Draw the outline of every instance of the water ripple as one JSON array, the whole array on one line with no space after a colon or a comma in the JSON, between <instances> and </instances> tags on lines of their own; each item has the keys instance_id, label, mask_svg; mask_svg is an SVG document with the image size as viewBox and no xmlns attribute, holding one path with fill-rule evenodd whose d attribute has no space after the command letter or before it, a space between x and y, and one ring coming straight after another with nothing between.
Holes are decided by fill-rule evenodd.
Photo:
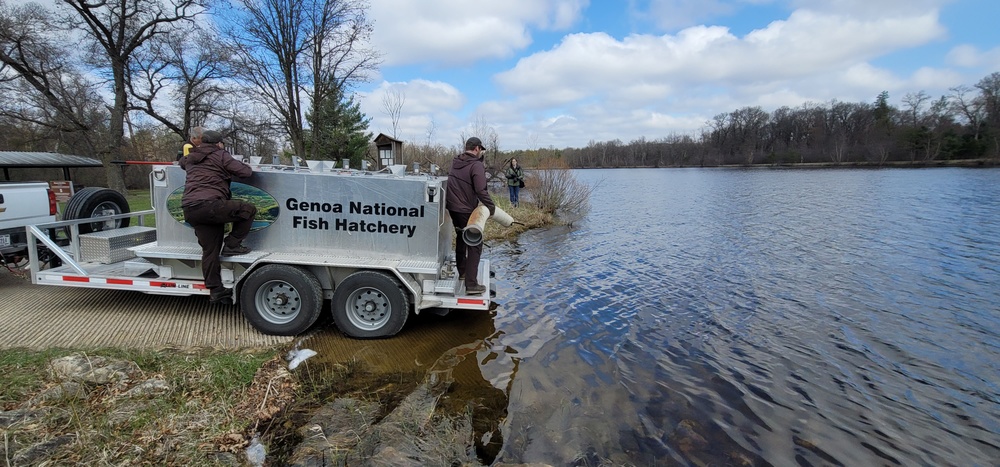
<instances>
[{"instance_id":1,"label":"water ripple","mask_svg":"<svg viewBox=\"0 0 1000 467\"><path fill-rule=\"evenodd\" d=\"M994 465L1000 451L1000 277L1000 170L672 170L577 171L583 181L598 184L590 216L573 227L528 233L517 242L492 248L500 288L494 348L504 348L512 364L495 364L505 357L497 352L482 369L487 380L505 381L510 402L501 461L573 464L596 459L624 465L763 463L775 465Z\"/></svg>"}]
</instances>

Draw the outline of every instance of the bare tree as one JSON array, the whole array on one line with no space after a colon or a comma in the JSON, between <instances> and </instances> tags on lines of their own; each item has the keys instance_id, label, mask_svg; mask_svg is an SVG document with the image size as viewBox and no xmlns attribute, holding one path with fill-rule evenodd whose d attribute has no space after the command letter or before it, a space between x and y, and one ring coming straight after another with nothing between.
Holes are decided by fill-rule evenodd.
<instances>
[{"instance_id":1,"label":"bare tree","mask_svg":"<svg viewBox=\"0 0 1000 467\"><path fill-rule=\"evenodd\" d=\"M500 160L499 137L494 127L488 123L484 116L478 115L472 123L470 130L471 133L467 135L463 132L461 136L462 147L464 147L464 142L470 137L475 136L481 139L487 148L484 160L487 171L488 180L499 179L502 168L502 163Z\"/></svg>"},{"instance_id":2,"label":"bare tree","mask_svg":"<svg viewBox=\"0 0 1000 467\"><path fill-rule=\"evenodd\" d=\"M437 128L436 123L432 118L429 123L425 131L426 141L426 146L431 146Z\"/></svg>"},{"instance_id":3,"label":"bare tree","mask_svg":"<svg viewBox=\"0 0 1000 467\"><path fill-rule=\"evenodd\" d=\"M85 34L91 64L110 75L113 98L106 143L98 152L105 166L109 187L124 192L125 187L120 170L110 162L121 158L122 148L124 141L124 127L125 115L128 108L128 72L134 53L148 41L158 36L167 34L175 29L176 24L191 19L203 6L203 0L105 0L97 2L86 0L61 0L71 10L62 18L66 23L74 26Z\"/></svg>"},{"instance_id":4,"label":"bare tree","mask_svg":"<svg viewBox=\"0 0 1000 467\"><path fill-rule=\"evenodd\" d=\"M225 32L239 62L239 76L256 89L259 98L282 124L297 156L306 157L305 109L311 103L303 101L303 96L308 96L314 109L327 107L326 100L340 97L355 83L369 79L367 74L378 65L379 55L366 46L372 27L365 14L367 4L362 0L237 0L238 10L233 14L237 21Z\"/></svg>"},{"instance_id":5,"label":"bare tree","mask_svg":"<svg viewBox=\"0 0 1000 467\"><path fill-rule=\"evenodd\" d=\"M398 127L402 108L405 102L405 92L397 88L393 87L386 91L382 98L382 111L390 118L392 127L392 137L398 140Z\"/></svg>"},{"instance_id":6,"label":"bare tree","mask_svg":"<svg viewBox=\"0 0 1000 467\"><path fill-rule=\"evenodd\" d=\"M972 131L974 140L979 140L980 134L986 117L985 104L978 96L970 95L974 89L965 85L961 85L951 88L950 101L954 111L965 119L967 124Z\"/></svg>"},{"instance_id":7,"label":"bare tree","mask_svg":"<svg viewBox=\"0 0 1000 467\"><path fill-rule=\"evenodd\" d=\"M234 24L224 31L236 55L238 76L254 88L261 103L282 125L292 144L294 154L302 158L305 154L304 141L303 107L301 93L300 65L308 48L303 1L298 0L238 0Z\"/></svg>"},{"instance_id":8,"label":"bare tree","mask_svg":"<svg viewBox=\"0 0 1000 467\"><path fill-rule=\"evenodd\" d=\"M527 137L526 141L528 149L532 151L537 150L538 148L539 135L534 132L530 132Z\"/></svg>"},{"instance_id":9,"label":"bare tree","mask_svg":"<svg viewBox=\"0 0 1000 467\"><path fill-rule=\"evenodd\" d=\"M993 145L994 156L1000 157L1000 72L994 72L980 80L975 86L980 92L980 99L985 110L986 122L989 128L992 139Z\"/></svg>"},{"instance_id":10,"label":"bare tree","mask_svg":"<svg viewBox=\"0 0 1000 467\"><path fill-rule=\"evenodd\" d=\"M931 98L925 91L920 91L916 93L909 93L905 95L902 101L907 106L904 110L907 118L905 123L915 127L921 123L922 115L922 106Z\"/></svg>"},{"instance_id":11,"label":"bare tree","mask_svg":"<svg viewBox=\"0 0 1000 467\"><path fill-rule=\"evenodd\" d=\"M0 92L4 97L0 102L0 116L27 123L42 129L54 139L70 135L90 153L101 143L93 132L101 129L106 119L101 116L102 101L95 90L68 58L73 55L49 33L59 28L51 13L36 4L10 6L0 0Z\"/></svg>"},{"instance_id":12,"label":"bare tree","mask_svg":"<svg viewBox=\"0 0 1000 467\"><path fill-rule=\"evenodd\" d=\"M182 33L160 38L150 42L136 53L136 57L129 69L128 89L133 102L128 109L145 113L177 135L182 140L186 140L192 127L206 125L211 115L218 115L221 100L230 90L223 85L223 80L231 75L230 62L223 58L230 55L215 35L204 29L193 28ZM173 104L165 106L161 102L165 100Z\"/></svg>"},{"instance_id":13,"label":"bare tree","mask_svg":"<svg viewBox=\"0 0 1000 467\"><path fill-rule=\"evenodd\" d=\"M752 165L758 152L762 147L763 133L770 119L768 113L758 106L752 107L745 107L732 112L730 119L734 127L733 133L736 139L736 148L743 156L743 160L746 165Z\"/></svg>"}]
</instances>

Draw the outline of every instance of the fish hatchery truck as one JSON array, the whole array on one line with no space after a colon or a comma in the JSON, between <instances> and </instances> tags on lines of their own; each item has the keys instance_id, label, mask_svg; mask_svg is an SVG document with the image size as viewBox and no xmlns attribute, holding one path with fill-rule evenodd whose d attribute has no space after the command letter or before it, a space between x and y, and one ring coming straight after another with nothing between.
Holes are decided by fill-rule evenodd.
<instances>
[{"instance_id":1,"label":"fish hatchery truck","mask_svg":"<svg viewBox=\"0 0 1000 467\"><path fill-rule=\"evenodd\" d=\"M252 230L244 243L253 250L245 255L222 257L222 277L246 319L260 332L277 335L299 335L319 319L325 300L330 300L333 321L340 330L353 338L390 337L402 329L410 314L430 310L441 313L451 309L489 310L493 295L489 259L481 260L478 274L489 293L468 296L454 266L453 224L445 208L446 177L417 173L404 173L398 165L390 173L336 168L328 161L310 161L310 168L253 164L252 177L232 182L233 197L253 202L259 210ZM99 225L91 218L28 226L31 275L34 284L126 290L168 295L208 295L201 269L201 251L192 228L184 222L180 204L186 173L177 165L153 165L150 174L152 210L104 216ZM61 265L49 267L39 261L34 242L42 242L61 259ZM55 226L71 230L69 246L56 245L43 232ZM144 226L144 216L154 215L155 227ZM129 218L139 218L133 225L110 222Z\"/></svg>"}]
</instances>

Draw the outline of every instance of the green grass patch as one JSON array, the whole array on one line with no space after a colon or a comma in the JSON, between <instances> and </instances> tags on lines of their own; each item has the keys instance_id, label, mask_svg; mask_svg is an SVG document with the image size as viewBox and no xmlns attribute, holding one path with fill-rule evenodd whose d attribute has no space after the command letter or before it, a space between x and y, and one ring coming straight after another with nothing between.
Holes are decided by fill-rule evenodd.
<instances>
[{"instance_id":1,"label":"green grass patch","mask_svg":"<svg viewBox=\"0 0 1000 467\"><path fill-rule=\"evenodd\" d=\"M149 189L145 189L143 190L130 190L128 196L126 196L131 211L137 211L148 210L152 208Z\"/></svg>"},{"instance_id":2,"label":"green grass patch","mask_svg":"<svg viewBox=\"0 0 1000 467\"><path fill-rule=\"evenodd\" d=\"M4 384L0 384L0 406L5 410L13 409L21 400L38 391L46 384L46 371L49 361L53 358L66 355L62 352L49 350L43 352L27 351L20 349L0 350L0 372L3 376Z\"/></svg>"}]
</instances>

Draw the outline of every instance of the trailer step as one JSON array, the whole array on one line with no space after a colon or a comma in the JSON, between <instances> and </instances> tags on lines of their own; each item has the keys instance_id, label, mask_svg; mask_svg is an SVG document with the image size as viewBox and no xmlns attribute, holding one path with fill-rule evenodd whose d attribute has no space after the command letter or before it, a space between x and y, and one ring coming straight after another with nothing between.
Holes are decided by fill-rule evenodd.
<instances>
[{"instance_id":1,"label":"trailer step","mask_svg":"<svg viewBox=\"0 0 1000 467\"><path fill-rule=\"evenodd\" d=\"M457 278L453 277L449 279L445 279L434 281L434 293L455 294L457 288Z\"/></svg>"},{"instance_id":2,"label":"trailer step","mask_svg":"<svg viewBox=\"0 0 1000 467\"><path fill-rule=\"evenodd\" d=\"M403 273L409 273L422 274L437 275L439 272L439 263L434 261L403 260L398 263L397 270Z\"/></svg>"},{"instance_id":3,"label":"trailer step","mask_svg":"<svg viewBox=\"0 0 1000 467\"><path fill-rule=\"evenodd\" d=\"M149 259L160 259L201 260L202 256L202 252L199 247L191 246L160 246L157 241L150 243L129 248L138 257ZM248 253L243 255L229 256L220 256L225 261L244 263L251 263L269 254L267 251L252 250Z\"/></svg>"},{"instance_id":4,"label":"trailer step","mask_svg":"<svg viewBox=\"0 0 1000 467\"><path fill-rule=\"evenodd\" d=\"M453 273L452 277L435 280L425 280L423 286L426 293L422 299L426 302L431 302L437 300L443 300L443 307L464 308L456 305L461 303L473 305L469 308L477 309L476 305L489 305L489 300L483 300L485 294L473 295L467 295L465 288L465 284ZM489 260L482 260L479 266L479 282L486 287L490 293L489 298L495 297L495 292L492 283L493 274L491 274ZM433 291L433 295L428 293Z\"/></svg>"}]
</instances>

